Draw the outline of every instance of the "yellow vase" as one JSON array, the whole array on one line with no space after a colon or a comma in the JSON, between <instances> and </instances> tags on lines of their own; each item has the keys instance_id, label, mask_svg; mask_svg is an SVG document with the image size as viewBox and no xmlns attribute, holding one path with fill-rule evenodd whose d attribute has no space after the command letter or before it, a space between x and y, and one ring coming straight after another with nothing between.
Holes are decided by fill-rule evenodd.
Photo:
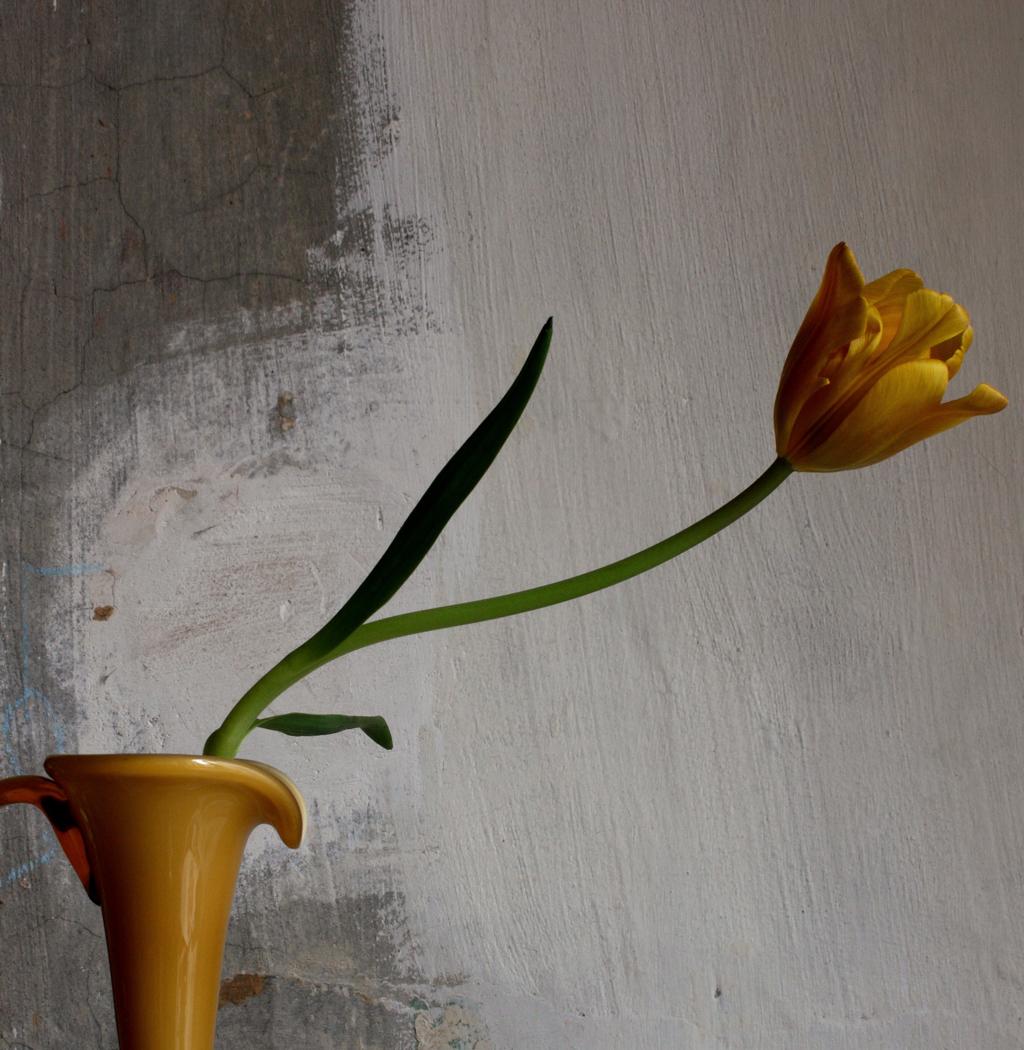
<instances>
[{"instance_id":1,"label":"yellow vase","mask_svg":"<svg viewBox=\"0 0 1024 1050\"><path fill-rule=\"evenodd\" d=\"M63 848L91 898L101 906L106 934L120 1050L212 1050L225 935L242 853L251 831L263 822L274 826L287 846L297 848L304 836L306 813L303 799L289 779L268 765L245 760L169 755L58 755L46 759L45 769L52 778L25 776L0 780L0 805L18 802L34 804L47 815Z\"/></svg>"}]
</instances>

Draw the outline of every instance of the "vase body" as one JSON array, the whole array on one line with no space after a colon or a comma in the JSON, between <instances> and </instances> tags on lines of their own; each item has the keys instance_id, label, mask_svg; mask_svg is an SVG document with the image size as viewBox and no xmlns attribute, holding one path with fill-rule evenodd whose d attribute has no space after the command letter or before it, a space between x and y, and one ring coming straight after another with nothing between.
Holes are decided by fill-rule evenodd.
<instances>
[{"instance_id":1,"label":"vase body","mask_svg":"<svg viewBox=\"0 0 1024 1050\"><path fill-rule=\"evenodd\" d=\"M305 807L297 790L283 774L261 763L234 759L152 755L52 755L44 765L51 778L20 777L0 782L0 802L31 802L44 811L91 898L101 906L107 942L120 1050L212 1050L224 943L242 853L252 829L265 822L274 826L289 847L299 846L305 827Z\"/></svg>"}]
</instances>

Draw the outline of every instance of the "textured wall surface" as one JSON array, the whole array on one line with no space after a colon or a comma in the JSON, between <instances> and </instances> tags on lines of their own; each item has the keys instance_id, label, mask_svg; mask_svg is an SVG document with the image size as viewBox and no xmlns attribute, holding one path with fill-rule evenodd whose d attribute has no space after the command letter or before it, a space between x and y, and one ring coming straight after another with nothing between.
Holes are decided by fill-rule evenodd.
<instances>
[{"instance_id":1,"label":"textured wall surface","mask_svg":"<svg viewBox=\"0 0 1024 1050\"><path fill-rule=\"evenodd\" d=\"M868 276L907 264L969 307L978 334L956 393L984 379L1008 393L1012 407L859 474L796 477L732 531L652 575L569 607L362 651L300 684L276 707L385 714L397 734L393 754L349 736L307 742L252 738L244 753L289 771L311 802L312 836L293 854L261 828L248 852L228 941L218 1046L464 1050L874 1050L1008 1050L1024 1046L1024 640L1020 253L1024 10L1017 3L626 0L443 0L151 0L145 4L4 1L0 7L0 617L0 775L37 771L51 751L193 751L260 671L322 623L369 568L433 473L507 385L545 316L556 315L554 354L521 428L392 608L478 597L582 570L660 538L734 494L773 458L769 413L780 366L834 241L848 239ZM38 813L19 807L0 813L0 1048L114 1048L100 914L82 894Z\"/></svg>"}]
</instances>

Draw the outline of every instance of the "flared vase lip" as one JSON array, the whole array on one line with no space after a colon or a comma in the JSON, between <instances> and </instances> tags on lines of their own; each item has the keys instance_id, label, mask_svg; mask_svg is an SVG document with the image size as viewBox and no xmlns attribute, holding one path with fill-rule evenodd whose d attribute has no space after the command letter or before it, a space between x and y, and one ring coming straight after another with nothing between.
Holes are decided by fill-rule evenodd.
<instances>
[{"instance_id":1,"label":"flared vase lip","mask_svg":"<svg viewBox=\"0 0 1024 1050\"><path fill-rule=\"evenodd\" d=\"M59 777L61 771L99 775L106 773L139 777L175 775L245 775L246 771L259 771L292 784L286 775L269 764L247 759L213 756L167 753L62 753L52 754L44 760L44 769L52 776Z\"/></svg>"},{"instance_id":2,"label":"flared vase lip","mask_svg":"<svg viewBox=\"0 0 1024 1050\"><path fill-rule=\"evenodd\" d=\"M289 777L271 765L254 760L213 756L159 753L95 753L91 754L52 754L44 760L44 769L57 783L66 788L66 782L77 777L128 777L134 781L182 778L189 781L233 782L240 786L248 785L268 801L273 813L267 816L288 846L296 849L304 839L308 820L308 812L303 796Z\"/></svg>"},{"instance_id":3,"label":"flared vase lip","mask_svg":"<svg viewBox=\"0 0 1024 1050\"><path fill-rule=\"evenodd\" d=\"M183 753L151 752L60 752L49 755L45 760L44 767L52 762L66 763L70 762L79 763L84 762L89 764L122 763L146 766L152 763L166 766L183 765L187 766L198 765L204 767L255 766L263 768L274 768L264 763L248 759Z\"/></svg>"}]
</instances>

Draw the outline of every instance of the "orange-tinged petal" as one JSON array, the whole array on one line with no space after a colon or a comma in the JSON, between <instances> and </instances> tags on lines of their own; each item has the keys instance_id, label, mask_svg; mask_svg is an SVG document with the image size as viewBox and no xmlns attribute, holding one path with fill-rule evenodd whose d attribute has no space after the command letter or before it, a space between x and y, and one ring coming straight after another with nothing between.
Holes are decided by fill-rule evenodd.
<instances>
[{"instance_id":1,"label":"orange-tinged petal","mask_svg":"<svg viewBox=\"0 0 1024 1050\"><path fill-rule=\"evenodd\" d=\"M979 384L970 394L940 406L944 412L954 412L962 414L966 417L981 414L993 414L1006 408L1009 400L999 391L987 384Z\"/></svg>"},{"instance_id":2,"label":"orange-tinged petal","mask_svg":"<svg viewBox=\"0 0 1024 1050\"><path fill-rule=\"evenodd\" d=\"M791 347L784 366L775 403L775 427L778 449L787 447L793 422L808 396L821 385L821 375L835 351L863 334L867 308L862 296L863 278L852 252L844 243L840 243L830 252L821 284Z\"/></svg>"},{"instance_id":3,"label":"orange-tinged petal","mask_svg":"<svg viewBox=\"0 0 1024 1050\"><path fill-rule=\"evenodd\" d=\"M922 279L913 271L908 269L899 269L883 276L865 286L864 295L869 304L876 309L882 322L883 334L877 346L878 352L884 352L893 340L899 328L907 296L923 287Z\"/></svg>"},{"instance_id":4,"label":"orange-tinged petal","mask_svg":"<svg viewBox=\"0 0 1024 1050\"><path fill-rule=\"evenodd\" d=\"M890 370L867 391L852 410L825 440L811 448L793 465L801 470L826 471L851 468L873 462L892 440L894 434L902 434L938 405L948 385L948 372L945 362L928 359L904 363Z\"/></svg>"},{"instance_id":5,"label":"orange-tinged petal","mask_svg":"<svg viewBox=\"0 0 1024 1050\"><path fill-rule=\"evenodd\" d=\"M805 401L791 428L788 448L791 461L802 456L802 449L820 444L828 438L869 390L874 380L870 372L866 371L876 356L883 335L882 322L876 309L868 307L864 335L848 345L841 361L826 374L830 382L812 393Z\"/></svg>"},{"instance_id":6,"label":"orange-tinged petal","mask_svg":"<svg viewBox=\"0 0 1024 1050\"><path fill-rule=\"evenodd\" d=\"M924 356L932 348L962 333L969 325L969 318L966 311L949 296L926 289L920 289L907 296L897 333L890 346L879 354L879 365L888 367L897 362Z\"/></svg>"},{"instance_id":7,"label":"orange-tinged petal","mask_svg":"<svg viewBox=\"0 0 1024 1050\"><path fill-rule=\"evenodd\" d=\"M870 305L867 309L863 334L849 344L848 352L844 360L843 374L849 376L861 368L866 360L872 357L875 353L884 328L884 322L877 308Z\"/></svg>"},{"instance_id":8,"label":"orange-tinged petal","mask_svg":"<svg viewBox=\"0 0 1024 1050\"><path fill-rule=\"evenodd\" d=\"M910 293L923 288L923 282L919 275L909 269L904 269L895 270L865 285L863 291L864 298L872 305L904 300Z\"/></svg>"},{"instance_id":9,"label":"orange-tinged petal","mask_svg":"<svg viewBox=\"0 0 1024 1050\"><path fill-rule=\"evenodd\" d=\"M956 336L951 339L932 348L930 354L932 358L945 361L951 378L956 375L960 368L965 354L973 341L973 329L969 326L960 336Z\"/></svg>"},{"instance_id":10,"label":"orange-tinged petal","mask_svg":"<svg viewBox=\"0 0 1024 1050\"><path fill-rule=\"evenodd\" d=\"M887 458L919 442L953 427L977 415L994 414L1007 407L1008 401L1004 395L987 384L981 384L967 396L939 405L893 439L873 457L858 466L868 466Z\"/></svg>"}]
</instances>

